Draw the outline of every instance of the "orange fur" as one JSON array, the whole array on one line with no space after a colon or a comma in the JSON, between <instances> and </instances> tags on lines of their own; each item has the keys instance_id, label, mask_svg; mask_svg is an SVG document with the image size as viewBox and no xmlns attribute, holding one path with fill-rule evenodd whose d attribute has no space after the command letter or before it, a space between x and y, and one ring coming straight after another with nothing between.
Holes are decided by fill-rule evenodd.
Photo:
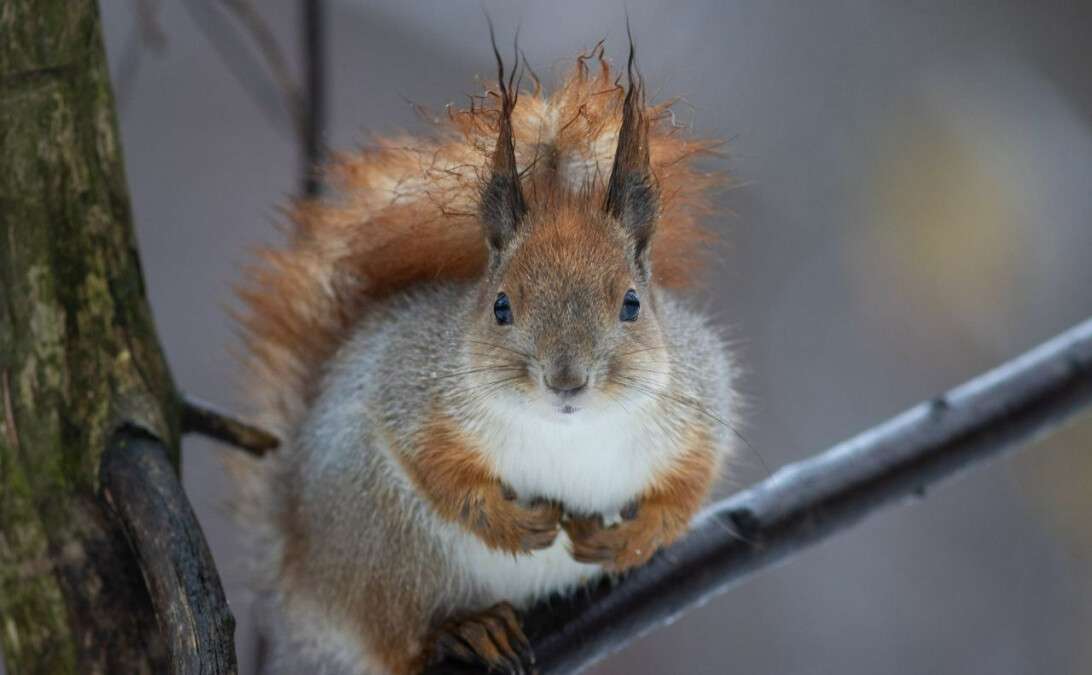
<instances>
[{"instance_id":1,"label":"orange fur","mask_svg":"<svg viewBox=\"0 0 1092 675\"><path fill-rule=\"evenodd\" d=\"M283 433L292 428L313 394L317 374L370 302L424 280L471 280L483 273L488 253L476 215L477 201L496 144L500 104L496 92L488 92L465 109L450 109L431 138L400 136L379 139L372 148L333 157L325 177L337 196L320 202L299 202L287 214L294 227L286 247L264 249L240 292L245 308L240 317L261 421ZM549 199L551 191L571 189L598 206L613 160L624 96L599 48L581 57L558 91L546 96L538 89L521 92L511 115L516 157L532 209ZM661 194L661 216L652 247L655 281L673 288L690 284L709 236L697 222L709 209L708 192L719 176L698 171L692 160L716 150L716 141L688 137L671 123L670 102L648 107L651 166ZM556 185L556 176L590 175L578 185ZM600 60L598 72L587 67L591 58Z\"/></svg>"},{"instance_id":2,"label":"orange fur","mask_svg":"<svg viewBox=\"0 0 1092 675\"><path fill-rule=\"evenodd\" d=\"M544 502L524 506L515 501L515 493L509 493L485 465L480 455L468 441L454 420L444 416L436 416L427 426L418 444L421 449L415 456L401 458L409 475L443 518L461 525L478 536L489 547L511 553L521 553L546 547L553 543L559 530L561 511L558 505Z\"/></svg>"},{"instance_id":3,"label":"orange fur","mask_svg":"<svg viewBox=\"0 0 1092 675\"><path fill-rule=\"evenodd\" d=\"M718 457L708 429L689 430L684 453L637 502L635 515L615 525L605 526L600 516L580 516L569 519L563 525L572 542L572 550L575 560L602 564L608 570L619 572L644 563L659 549L669 545L685 533L691 520L704 501L718 472Z\"/></svg>"}]
</instances>

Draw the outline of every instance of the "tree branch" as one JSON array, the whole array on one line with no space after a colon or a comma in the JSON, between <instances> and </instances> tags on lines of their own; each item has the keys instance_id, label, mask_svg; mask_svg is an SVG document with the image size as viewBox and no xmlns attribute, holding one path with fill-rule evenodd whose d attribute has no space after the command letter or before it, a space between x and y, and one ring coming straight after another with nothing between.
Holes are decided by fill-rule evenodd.
<instances>
[{"instance_id":1,"label":"tree branch","mask_svg":"<svg viewBox=\"0 0 1092 675\"><path fill-rule=\"evenodd\" d=\"M198 433L245 450L257 456L261 456L279 446L279 440L275 435L256 426L247 423L212 405L189 396L183 396L182 401L182 429L184 433Z\"/></svg>"},{"instance_id":2,"label":"tree branch","mask_svg":"<svg viewBox=\"0 0 1092 675\"><path fill-rule=\"evenodd\" d=\"M303 102L299 86L292 75L286 58L270 27L252 0L221 0L221 5L233 13L252 38L269 70L293 119L298 135L302 137L305 124Z\"/></svg>"},{"instance_id":3,"label":"tree branch","mask_svg":"<svg viewBox=\"0 0 1092 675\"><path fill-rule=\"evenodd\" d=\"M320 166L324 155L323 137L326 111L325 44L324 8L322 0L303 0L303 45L304 91L302 102L301 148L303 168L303 193L305 197L317 197L321 192Z\"/></svg>"},{"instance_id":4,"label":"tree branch","mask_svg":"<svg viewBox=\"0 0 1092 675\"><path fill-rule=\"evenodd\" d=\"M3 399L0 420L0 646L8 673L163 673L163 646L135 557L101 495L99 470L105 447L120 419L150 431L177 457L179 418L175 388L157 338L139 264L97 7L94 0L2 0L0 14L0 390Z\"/></svg>"},{"instance_id":5,"label":"tree branch","mask_svg":"<svg viewBox=\"0 0 1092 675\"><path fill-rule=\"evenodd\" d=\"M117 517L137 558L167 650L167 659L171 673L201 673L209 675L235 673L234 618L229 609L212 557L195 516L171 464L163 444L148 434L131 427L125 427L114 436L103 456L100 474L103 496Z\"/></svg>"},{"instance_id":6,"label":"tree branch","mask_svg":"<svg viewBox=\"0 0 1092 675\"><path fill-rule=\"evenodd\" d=\"M712 506L700 515L690 535L611 587L605 582L588 592L538 605L525 618L540 673L569 673L585 668L748 577L848 527L881 508L911 496L923 496L926 487L976 462L1035 440L1092 403L1092 320L1088 320L1025 354L933 400L921 404L813 458L784 467L766 481ZM467 672L454 663L442 663L429 673Z\"/></svg>"}]
</instances>

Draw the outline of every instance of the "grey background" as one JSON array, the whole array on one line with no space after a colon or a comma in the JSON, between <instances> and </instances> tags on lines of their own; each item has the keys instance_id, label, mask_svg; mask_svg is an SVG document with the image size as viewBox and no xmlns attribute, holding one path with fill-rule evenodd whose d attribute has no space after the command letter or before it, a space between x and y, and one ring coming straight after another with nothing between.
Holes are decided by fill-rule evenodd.
<instances>
[{"instance_id":1,"label":"grey background","mask_svg":"<svg viewBox=\"0 0 1092 675\"><path fill-rule=\"evenodd\" d=\"M769 468L801 458L930 396L1092 314L1092 7L1089 3L947 2L573 2L487 4L504 43L521 21L521 45L540 74L606 36L610 56L624 56L624 5L628 6L644 72L658 96L685 95L680 111L700 134L730 138L728 168L740 184L721 197L726 213L718 222L727 242L706 294L710 308L736 339L751 407L745 435ZM1092 673L1092 420L1086 418L1047 444L977 471L911 507L890 511L719 598L594 669L598 673ZM230 319L231 288L254 245L277 239L278 205L297 189L298 162L283 110L272 97L249 40L229 15L200 2L160 2L156 20L167 38L163 51L140 49L133 3L102 2L111 65L122 94L122 135L140 245L156 319L176 378L184 389L230 407L243 408ZM349 149L365 132L419 128L409 101L440 106L479 89L474 77L493 72L479 2L329 2L330 146ZM209 443L188 439L183 477L221 568L236 616L242 673L254 665L253 623L239 565L238 533L222 512L227 486ZM298 24L296 3L280 0L257 3L295 64ZM764 477L763 461L745 453L732 468L728 490ZM218 35L219 52L199 25Z\"/></svg>"}]
</instances>

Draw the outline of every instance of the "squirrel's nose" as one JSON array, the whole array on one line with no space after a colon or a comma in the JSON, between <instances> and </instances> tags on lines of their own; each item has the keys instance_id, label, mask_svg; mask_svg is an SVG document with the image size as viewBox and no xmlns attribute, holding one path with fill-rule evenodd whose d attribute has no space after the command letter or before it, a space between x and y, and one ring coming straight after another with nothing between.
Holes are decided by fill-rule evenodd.
<instances>
[{"instance_id":1,"label":"squirrel's nose","mask_svg":"<svg viewBox=\"0 0 1092 675\"><path fill-rule=\"evenodd\" d=\"M553 369L544 378L545 386L551 391L562 397L572 397L585 389L588 383L588 374L586 369L569 365Z\"/></svg>"}]
</instances>

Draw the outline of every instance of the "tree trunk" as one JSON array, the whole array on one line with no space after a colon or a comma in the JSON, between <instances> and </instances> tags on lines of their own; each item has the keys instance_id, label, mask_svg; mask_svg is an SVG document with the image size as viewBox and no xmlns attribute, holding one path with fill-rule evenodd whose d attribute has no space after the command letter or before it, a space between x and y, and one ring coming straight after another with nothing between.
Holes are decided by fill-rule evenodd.
<instances>
[{"instance_id":1,"label":"tree trunk","mask_svg":"<svg viewBox=\"0 0 1092 675\"><path fill-rule=\"evenodd\" d=\"M179 423L175 390L154 330L137 255L98 13L94 0L4 0L0 5L0 644L10 673L165 673L166 652L139 565L113 512L102 497L99 466L108 441L121 426L139 428L166 445L177 468Z\"/></svg>"}]
</instances>

